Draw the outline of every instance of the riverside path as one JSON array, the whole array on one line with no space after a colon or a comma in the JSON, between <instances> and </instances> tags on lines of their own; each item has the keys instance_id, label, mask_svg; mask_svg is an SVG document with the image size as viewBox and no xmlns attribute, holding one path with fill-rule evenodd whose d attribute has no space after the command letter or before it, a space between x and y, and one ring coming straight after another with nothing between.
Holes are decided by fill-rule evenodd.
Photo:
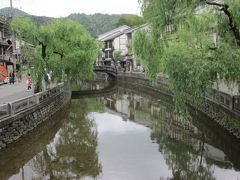
<instances>
[{"instance_id":1,"label":"riverside path","mask_svg":"<svg viewBox=\"0 0 240 180\"><path fill-rule=\"evenodd\" d=\"M0 85L0 104L4 104L5 103L14 101L32 95L34 93L32 89L32 91L27 91L27 88L26 79L23 79L22 82L17 82L14 84L8 84Z\"/></svg>"}]
</instances>

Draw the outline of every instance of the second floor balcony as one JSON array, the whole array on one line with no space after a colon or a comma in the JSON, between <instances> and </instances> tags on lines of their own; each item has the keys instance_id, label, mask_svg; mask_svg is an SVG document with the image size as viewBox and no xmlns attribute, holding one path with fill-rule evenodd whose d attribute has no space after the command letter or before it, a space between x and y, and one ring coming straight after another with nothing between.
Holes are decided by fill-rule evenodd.
<instances>
[{"instance_id":1,"label":"second floor balcony","mask_svg":"<svg viewBox=\"0 0 240 180\"><path fill-rule=\"evenodd\" d=\"M109 51L114 51L114 47L112 46L110 47L106 47L102 48L103 53L104 52Z\"/></svg>"},{"instance_id":2,"label":"second floor balcony","mask_svg":"<svg viewBox=\"0 0 240 180\"><path fill-rule=\"evenodd\" d=\"M1 60L6 62L10 62L11 57L8 55L1 55L0 53L0 62Z\"/></svg>"}]
</instances>

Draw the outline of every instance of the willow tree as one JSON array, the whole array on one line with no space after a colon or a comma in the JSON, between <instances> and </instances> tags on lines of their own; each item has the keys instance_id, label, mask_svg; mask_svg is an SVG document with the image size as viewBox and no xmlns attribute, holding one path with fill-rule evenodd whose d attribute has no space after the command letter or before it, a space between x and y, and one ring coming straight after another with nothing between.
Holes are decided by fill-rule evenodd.
<instances>
[{"instance_id":1,"label":"willow tree","mask_svg":"<svg viewBox=\"0 0 240 180\"><path fill-rule=\"evenodd\" d=\"M29 57L28 63L31 68L35 81L37 87L40 87L43 80L47 75L51 70L54 80L59 81L63 80L64 77L68 79L73 80L83 78L88 78L93 76L93 64L97 57L98 46L96 42L84 28L79 24L73 21L69 20L57 20L48 24L43 25L39 26L35 25L33 21L29 18L17 18L12 20L12 27L16 34L25 41L33 46L35 48L28 48L26 43L25 46L28 51L22 51L30 54L34 54ZM29 52L34 51L34 53Z\"/></svg>"},{"instance_id":2,"label":"willow tree","mask_svg":"<svg viewBox=\"0 0 240 180\"><path fill-rule=\"evenodd\" d=\"M228 81L236 81L240 80L240 35L239 31L240 27L240 0L223 0L219 1L207 0L183 0L179 1L175 0L141 0L143 14L149 24L147 29L137 32L134 39L134 50L137 56L146 67L148 73L152 78L156 78L156 74L160 72L166 73L169 77L170 89L174 92L176 103L182 106L191 93L192 101L198 101L203 96L207 89L213 85L219 78Z\"/></svg>"}]
</instances>

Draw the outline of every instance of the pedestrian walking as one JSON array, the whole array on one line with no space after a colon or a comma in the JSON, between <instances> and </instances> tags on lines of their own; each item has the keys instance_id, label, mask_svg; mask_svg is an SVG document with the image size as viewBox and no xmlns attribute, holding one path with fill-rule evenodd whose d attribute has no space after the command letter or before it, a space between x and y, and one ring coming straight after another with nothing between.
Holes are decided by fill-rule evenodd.
<instances>
[{"instance_id":1,"label":"pedestrian walking","mask_svg":"<svg viewBox=\"0 0 240 180\"><path fill-rule=\"evenodd\" d=\"M30 74L28 72L27 81L27 86L28 86L27 90L31 90L32 88L32 79Z\"/></svg>"},{"instance_id":2,"label":"pedestrian walking","mask_svg":"<svg viewBox=\"0 0 240 180\"><path fill-rule=\"evenodd\" d=\"M17 71L16 75L17 79L17 83L18 81L20 84L21 80L21 72L19 71Z\"/></svg>"},{"instance_id":3,"label":"pedestrian walking","mask_svg":"<svg viewBox=\"0 0 240 180\"><path fill-rule=\"evenodd\" d=\"M12 83L12 72L10 72L9 75L9 82L11 86Z\"/></svg>"},{"instance_id":4,"label":"pedestrian walking","mask_svg":"<svg viewBox=\"0 0 240 180\"><path fill-rule=\"evenodd\" d=\"M15 73L13 71L12 76L12 82L14 85L15 79Z\"/></svg>"},{"instance_id":5,"label":"pedestrian walking","mask_svg":"<svg viewBox=\"0 0 240 180\"><path fill-rule=\"evenodd\" d=\"M10 84L14 84L15 80L15 73L14 72L10 72L9 76L9 80Z\"/></svg>"},{"instance_id":6,"label":"pedestrian walking","mask_svg":"<svg viewBox=\"0 0 240 180\"><path fill-rule=\"evenodd\" d=\"M22 74L23 73L19 72L19 82L22 82Z\"/></svg>"}]
</instances>

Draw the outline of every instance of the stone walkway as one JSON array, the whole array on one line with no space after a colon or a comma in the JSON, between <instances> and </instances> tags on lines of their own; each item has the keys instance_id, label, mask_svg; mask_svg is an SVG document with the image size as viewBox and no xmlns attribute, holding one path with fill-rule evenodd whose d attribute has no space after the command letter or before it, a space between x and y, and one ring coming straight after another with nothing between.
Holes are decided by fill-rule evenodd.
<instances>
[{"instance_id":1,"label":"stone walkway","mask_svg":"<svg viewBox=\"0 0 240 180\"><path fill-rule=\"evenodd\" d=\"M6 84L0 85L0 104L1 104L14 101L32 95L34 93L32 89L32 91L27 91L27 88L26 79L23 79L21 83L16 82L14 85Z\"/></svg>"}]
</instances>

